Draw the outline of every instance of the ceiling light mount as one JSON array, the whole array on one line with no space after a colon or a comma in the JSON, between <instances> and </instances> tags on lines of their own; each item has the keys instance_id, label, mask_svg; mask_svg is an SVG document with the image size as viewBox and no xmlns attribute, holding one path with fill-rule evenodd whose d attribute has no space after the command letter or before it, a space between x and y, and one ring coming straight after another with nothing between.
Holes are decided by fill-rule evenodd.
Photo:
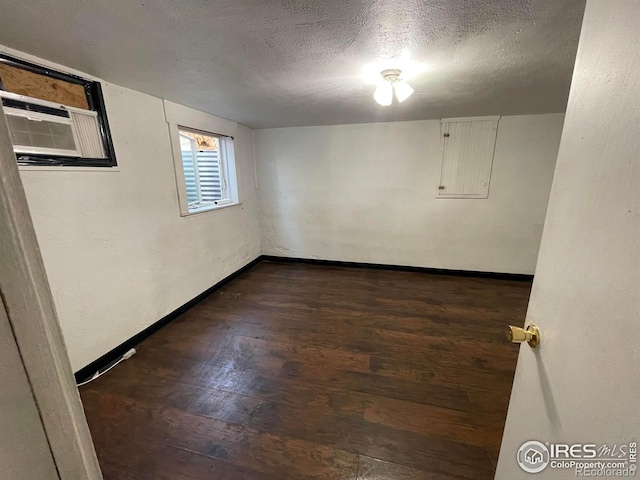
<instances>
[{"instance_id":1,"label":"ceiling light mount","mask_svg":"<svg viewBox=\"0 0 640 480\"><path fill-rule=\"evenodd\" d=\"M401 70L397 69L387 69L381 72L381 76L387 81L394 83L398 81L401 74Z\"/></svg>"},{"instance_id":2,"label":"ceiling light mount","mask_svg":"<svg viewBox=\"0 0 640 480\"><path fill-rule=\"evenodd\" d=\"M394 92L400 104L413 94L414 90L406 81L402 79L402 71L399 69L386 69L379 73L382 77L376 90L374 93L374 98L379 105L388 106L392 104Z\"/></svg>"}]
</instances>

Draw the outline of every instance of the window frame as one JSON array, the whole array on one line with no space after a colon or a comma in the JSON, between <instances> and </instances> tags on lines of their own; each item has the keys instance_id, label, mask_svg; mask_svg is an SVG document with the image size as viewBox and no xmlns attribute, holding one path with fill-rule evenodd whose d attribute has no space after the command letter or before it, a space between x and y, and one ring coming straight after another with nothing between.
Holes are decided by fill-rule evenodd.
<instances>
[{"instance_id":1,"label":"window frame","mask_svg":"<svg viewBox=\"0 0 640 480\"><path fill-rule=\"evenodd\" d=\"M185 217L240 204L238 196L236 169L235 147L232 152L228 152L224 139L229 138L232 142L236 141L234 136L217 133L176 123L169 123L169 129L172 146L180 215ZM194 202L188 203L180 139L181 131L185 131L216 138L220 152L220 175L222 192L226 192L223 199L205 203L193 209ZM195 164L196 186L198 190L198 197L201 198L201 194L199 182L199 173Z\"/></svg>"},{"instance_id":2,"label":"window frame","mask_svg":"<svg viewBox=\"0 0 640 480\"><path fill-rule=\"evenodd\" d=\"M108 121L101 84L97 81L88 80L79 76L62 72L8 55L0 52L0 63L41 75L70 83L80 85L84 87L88 105L90 110L96 112L105 158L88 158L73 156L57 155L46 153L30 153L26 154L16 153L17 163L22 166L100 167L116 167L117 163Z\"/></svg>"}]
</instances>

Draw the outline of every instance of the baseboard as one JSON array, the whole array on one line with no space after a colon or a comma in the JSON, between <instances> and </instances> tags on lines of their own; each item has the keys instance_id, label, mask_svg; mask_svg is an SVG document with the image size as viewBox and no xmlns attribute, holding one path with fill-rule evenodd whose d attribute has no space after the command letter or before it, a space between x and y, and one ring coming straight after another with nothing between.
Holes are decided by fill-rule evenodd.
<instances>
[{"instance_id":1,"label":"baseboard","mask_svg":"<svg viewBox=\"0 0 640 480\"><path fill-rule=\"evenodd\" d=\"M262 255L260 260L264 261L286 263L301 263L330 266L388 270L410 272L417 272L431 274L464 277L484 278L513 280L530 282L533 278L533 275L508 273L458 270L422 267L369 263L326 260L275 256L271 255Z\"/></svg>"},{"instance_id":2,"label":"baseboard","mask_svg":"<svg viewBox=\"0 0 640 480\"><path fill-rule=\"evenodd\" d=\"M105 354L99 358L75 373L76 382L79 383L89 378L97 371L109 365L130 349L135 347L151 335L203 300L238 276L252 268L263 260L261 255L248 264L223 279L208 289L142 331Z\"/></svg>"},{"instance_id":3,"label":"baseboard","mask_svg":"<svg viewBox=\"0 0 640 480\"><path fill-rule=\"evenodd\" d=\"M226 284L263 261L278 263L301 263L319 265L371 269L375 269L423 273L440 275L513 280L530 282L534 275L459 270L367 263L285 257L269 255L261 255L246 265L217 283L205 291L134 336L75 373L76 382L80 382L89 378L97 371L109 365L130 349L136 347L151 335L206 298Z\"/></svg>"}]
</instances>

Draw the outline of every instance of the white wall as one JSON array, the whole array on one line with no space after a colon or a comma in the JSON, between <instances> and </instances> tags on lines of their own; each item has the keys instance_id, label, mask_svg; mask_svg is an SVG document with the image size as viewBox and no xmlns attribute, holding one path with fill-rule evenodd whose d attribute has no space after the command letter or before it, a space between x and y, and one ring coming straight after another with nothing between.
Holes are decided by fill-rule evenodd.
<instances>
[{"instance_id":1,"label":"white wall","mask_svg":"<svg viewBox=\"0 0 640 480\"><path fill-rule=\"evenodd\" d=\"M149 326L255 258L260 254L252 131L238 124L235 137L235 148L241 205L188 217L180 217L169 134L161 99L103 82L105 101L118 164L118 169L76 169L20 170L73 369L78 370ZM69 69L1 47L5 52L65 71ZM209 116L214 126L221 120ZM191 111L200 121L203 114Z\"/></svg>"},{"instance_id":2,"label":"white wall","mask_svg":"<svg viewBox=\"0 0 640 480\"><path fill-rule=\"evenodd\" d=\"M255 130L254 134L258 171L263 254L271 255L456 269L530 274L534 271L563 123L563 114L503 117L499 124L489 199L435 199L440 149L440 121L424 121Z\"/></svg>"},{"instance_id":3,"label":"white wall","mask_svg":"<svg viewBox=\"0 0 640 480\"><path fill-rule=\"evenodd\" d=\"M640 429L640 351L637 332L640 325L640 137L640 87L640 51L637 44L637 34L640 29L640 10L638 2L626 0L597 1L589 0L586 7L563 133L527 320L541 328L541 346L533 351L527 344L521 346L496 476L498 480L575 478L576 471L548 468L535 476L525 473L516 462L516 452L525 441L617 445L620 453L620 446L637 440ZM592 473L591 477L612 478L616 475Z\"/></svg>"}]
</instances>

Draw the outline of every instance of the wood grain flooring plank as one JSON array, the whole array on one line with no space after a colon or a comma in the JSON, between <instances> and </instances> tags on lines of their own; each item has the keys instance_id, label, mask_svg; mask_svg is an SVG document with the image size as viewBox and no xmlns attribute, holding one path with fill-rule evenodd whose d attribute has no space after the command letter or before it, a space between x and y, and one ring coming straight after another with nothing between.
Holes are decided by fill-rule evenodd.
<instances>
[{"instance_id":1,"label":"wood grain flooring plank","mask_svg":"<svg viewBox=\"0 0 640 480\"><path fill-rule=\"evenodd\" d=\"M505 324L523 325L531 282L301 264L263 262L233 280L143 342L134 357L80 390L86 414L106 480L250 480L296 479L365 480L485 480L493 479L518 351L504 340Z\"/></svg>"}]
</instances>

